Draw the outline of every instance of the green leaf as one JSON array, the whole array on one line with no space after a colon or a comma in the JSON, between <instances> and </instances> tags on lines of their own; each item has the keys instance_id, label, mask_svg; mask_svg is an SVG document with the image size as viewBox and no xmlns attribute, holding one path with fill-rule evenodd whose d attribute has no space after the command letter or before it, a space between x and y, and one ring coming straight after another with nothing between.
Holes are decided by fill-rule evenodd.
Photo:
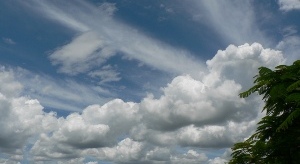
<instances>
[{"instance_id":1,"label":"green leaf","mask_svg":"<svg viewBox=\"0 0 300 164\"><path fill-rule=\"evenodd\" d=\"M286 84L282 83L279 84L274 86L270 89L270 92L271 98L277 98L283 96L285 96L287 94L286 91Z\"/></svg>"},{"instance_id":2,"label":"green leaf","mask_svg":"<svg viewBox=\"0 0 300 164\"><path fill-rule=\"evenodd\" d=\"M300 66L300 60L296 60L293 64L293 65L297 65Z\"/></svg>"},{"instance_id":3,"label":"green leaf","mask_svg":"<svg viewBox=\"0 0 300 164\"><path fill-rule=\"evenodd\" d=\"M259 67L259 73L254 78L254 83L255 85L246 91L239 94L240 98L245 98L255 92L262 96L262 99L265 103L262 111L267 113L259 122L256 131L245 141L235 145L233 149L232 158L229 163L233 164L258 163L256 164L296 163L300 163L298 159L300 152L299 148L300 142L300 84L300 60L294 62L294 64L289 66L283 65L277 66L274 71L265 67Z\"/></svg>"},{"instance_id":4,"label":"green leaf","mask_svg":"<svg viewBox=\"0 0 300 164\"><path fill-rule=\"evenodd\" d=\"M300 89L300 80L297 81L287 87L287 91L290 92L291 92L297 89Z\"/></svg>"},{"instance_id":5,"label":"green leaf","mask_svg":"<svg viewBox=\"0 0 300 164\"><path fill-rule=\"evenodd\" d=\"M282 130L286 130L295 118L298 118L300 115L300 108L295 109L290 115L289 113L289 115L279 127L278 127L276 131L278 132Z\"/></svg>"},{"instance_id":6,"label":"green leaf","mask_svg":"<svg viewBox=\"0 0 300 164\"><path fill-rule=\"evenodd\" d=\"M293 93L289 95L288 95L285 100L287 102L300 102L300 93Z\"/></svg>"},{"instance_id":7,"label":"green leaf","mask_svg":"<svg viewBox=\"0 0 300 164\"><path fill-rule=\"evenodd\" d=\"M266 67L260 67L259 70L259 75L262 76L266 75L273 72L272 70Z\"/></svg>"},{"instance_id":8,"label":"green leaf","mask_svg":"<svg viewBox=\"0 0 300 164\"><path fill-rule=\"evenodd\" d=\"M293 72L286 72L288 73L284 73L280 78L282 80L297 80L297 75Z\"/></svg>"},{"instance_id":9,"label":"green leaf","mask_svg":"<svg viewBox=\"0 0 300 164\"><path fill-rule=\"evenodd\" d=\"M287 68L287 66L285 65L279 65L275 67L276 69L281 70Z\"/></svg>"},{"instance_id":10,"label":"green leaf","mask_svg":"<svg viewBox=\"0 0 300 164\"><path fill-rule=\"evenodd\" d=\"M255 86L246 91L239 94L240 98L246 98L247 97L256 91L257 91L257 86Z\"/></svg>"}]
</instances>

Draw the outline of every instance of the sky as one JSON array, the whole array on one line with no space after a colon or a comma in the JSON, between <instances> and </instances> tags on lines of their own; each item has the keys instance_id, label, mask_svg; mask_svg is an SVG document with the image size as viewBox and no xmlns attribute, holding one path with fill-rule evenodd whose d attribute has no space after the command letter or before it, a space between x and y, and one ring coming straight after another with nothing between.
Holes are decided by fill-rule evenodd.
<instances>
[{"instance_id":1,"label":"sky","mask_svg":"<svg viewBox=\"0 0 300 164\"><path fill-rule=\"evenodd\" d=\"M255 131L257 122L265 115L261 111L264 104L257 94L244 99L237 95L252 86L258 67L263 66L273 69L279 64L291 64L300 58L300 0L249 0L245 1L235 0L101 0L30 0L22 1L12 0L0 2L0 163L21 164L33 163L58 164L62 163L79 164L196 164L222 164L230 159L231 148L233 144L244 140Z\"/></svg>"}]
</instances>

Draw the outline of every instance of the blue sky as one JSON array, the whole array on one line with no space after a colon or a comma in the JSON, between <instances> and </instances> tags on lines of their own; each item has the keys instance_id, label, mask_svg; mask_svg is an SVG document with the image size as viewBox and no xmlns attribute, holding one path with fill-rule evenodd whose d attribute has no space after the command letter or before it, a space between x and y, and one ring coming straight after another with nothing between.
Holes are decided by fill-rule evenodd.
<instances>
[{"instance_id":1,"label":"blue sky","mask_svg":"<svg viewBox=\"0 0 300 164\"><path fill-rule=\"evenodd\" d=\"M2 113L0 124L0 162L23 163L189 163L217 164L226 162L230 157L230 147L236 142L244 140L255 130L256 123L264 114L260 112L263 104L258 97L253 96L247 99L240 99L237 94L250 87L259 65L272 68L280 64L290 64L299 58L300 44L299 32L300 28L300 1L296 0L241 1L235 0L218 1L214 0L160 1L107 0L41 1L30 0L26 1L0 1L0 109Z\"/></svg>"}]
</instances>

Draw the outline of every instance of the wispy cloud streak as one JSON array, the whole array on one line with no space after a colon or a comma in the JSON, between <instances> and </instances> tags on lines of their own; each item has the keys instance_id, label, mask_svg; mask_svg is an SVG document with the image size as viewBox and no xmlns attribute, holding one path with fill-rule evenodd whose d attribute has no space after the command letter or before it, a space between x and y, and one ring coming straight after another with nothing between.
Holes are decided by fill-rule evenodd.
<instances>
[{"instance_id":1,"label":"wispy cloud streak","mask_svg":"<svg viewBox=\"0 0 300 164\"><path fill-rule=\"evenodd\" d=\"M214 29L221 37L226 43L240 45L245 43L249 43L258 42L264 45L264 46L268 46L272 43L257 26L255 12L251 3L251 1L240 1L236 0L230 1L205 0L201 1L198 1L187 1L181 2L186 9L188 13L190 13L191 17L196 17L200 15L199 23L205 23ZM195 9L190 11L190 8Z\"/></svg>"},{"instance_id":2,"label":"wispy cloud streak","mask_svg":"<svg viewBox=\"0 0 300 164\"><path fill-rule=\"evenodd\" d=\"M192 54L185 50L175 48L148 36L127 25L116 20L111 17L112 14L102 10L87 3L80 1L69 3L65 1L68 5L55 1L34 1L36 9L48 18L52 19L72 29L76 30L80 35L68 44L63 46L49 57L55 64L59 64L61 65L60 69L66 70L63 72L71 72L72 68L68 68L68 63L79 63L84 67L93 67L91 62L80 63L84 59L78 56L84 56L88 57L93 56L100 57L101 51L108 49L114 54L119 53L123 54L127 57L136 60L156 69L172 73L180 74L187 73L194 75L199 75L199 72L204 72L203 62L192 57ZM93 36L86 37L87 40L93 37L95 42L102 43L95 47L84 46L84 41L80 48L73 46L79 42L81 42L79 38L84 36L88 31L93 33ZM66 58L70 52L78 51L83 48L87 50L79 55L74 55L72 59ZM86 70L79 70L85 73Z\"/></svg>"}]
</instances>

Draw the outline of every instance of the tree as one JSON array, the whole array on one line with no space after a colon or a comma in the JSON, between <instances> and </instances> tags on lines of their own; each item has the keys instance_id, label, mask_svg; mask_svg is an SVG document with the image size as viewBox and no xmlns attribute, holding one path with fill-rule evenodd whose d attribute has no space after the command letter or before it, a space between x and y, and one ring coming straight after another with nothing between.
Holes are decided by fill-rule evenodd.
<instances>
[{"instance_id":1,"label":"tree","mask_svg":"<svg viewBox=\"0 0 300 164\"><path fill-rule=\"evenodd\" d=\"M254 85L253 87L244 92L240 93L240 98L245 98L255 92L262 96L266 106L261 110L266 112L266 114L258 124L256 131L250 138L243 142L237 143L232 147L233 153L231 154L232 158L229 162L229 164L249 164L253 163L258 164L300 164L300 60L296 60L291 66L283 65L279 65L274 70L264 67L260 67L258 75L255 76Z\"/></svg>"}]
</instances>

